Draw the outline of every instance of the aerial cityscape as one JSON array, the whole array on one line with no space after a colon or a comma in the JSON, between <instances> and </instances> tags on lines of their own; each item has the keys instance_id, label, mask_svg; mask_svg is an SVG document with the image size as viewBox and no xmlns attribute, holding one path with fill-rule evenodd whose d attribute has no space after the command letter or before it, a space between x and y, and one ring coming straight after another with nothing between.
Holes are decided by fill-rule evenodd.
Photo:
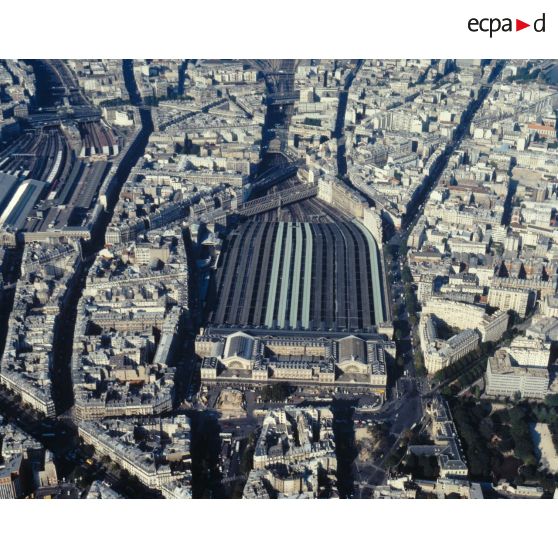
<instances>
[{"instance_id":1,"label":"aerial cityscape","mask_svg":"<svg viewBox=\"0 0 558 558\"><path fill-rule=\"evenodd\" d=\"M558 59L0 59L0 499L548 499L558 497Z\"/></svg>"}]
</instances>

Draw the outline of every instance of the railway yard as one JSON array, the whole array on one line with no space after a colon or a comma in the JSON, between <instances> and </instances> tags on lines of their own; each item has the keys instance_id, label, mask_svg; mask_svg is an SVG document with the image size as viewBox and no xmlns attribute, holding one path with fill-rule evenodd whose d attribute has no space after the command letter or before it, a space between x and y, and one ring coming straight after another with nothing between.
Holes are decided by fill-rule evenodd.
<instances>
[{"instance_id":1,"label":"railway yard","mask_svg":"<svg viewBox=\"0 0 558 558\"><path fill-rule=\"evenodd\" d=\"M39 83L37 98L46 104L22 119L23 133L13 141L0 144L0 179L11 182L11 191L3 190L0 211L5 213L0 219L3 223L2 234L4 244L13 246L22 239L30 241L65 235L89 240L94 226L105 205L108 184L104 184L124 144L128 144L130 138L118 134L105 123L90 105L71 70L60 60L34 61L38 74L42 79ZM12 204L8 206L7 201L13 193ZM13 184L11 176L17 180Z\"/></svg>"}]
</instances>

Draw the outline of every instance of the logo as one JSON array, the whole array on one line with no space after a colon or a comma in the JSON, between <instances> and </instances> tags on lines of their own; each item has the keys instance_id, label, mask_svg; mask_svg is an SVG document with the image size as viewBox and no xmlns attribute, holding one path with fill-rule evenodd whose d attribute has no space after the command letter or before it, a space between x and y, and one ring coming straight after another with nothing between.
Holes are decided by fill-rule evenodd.
<instances>
[{"instance_id":1,"label":"logo","mask_svg":"<svg viewBox=\"0 0 558 558\"><path fill-rule=\"evenodd\" d=\"M468 22L468 29L472 32L488 32L491 39L494 33L501 32L517 32L530 27L537 33L545 32L545 13L543 13L541 17L537 19L531 24L515 17L515 27L513 24L513 18L471 18Z\"/></svg>"}]
</instances>

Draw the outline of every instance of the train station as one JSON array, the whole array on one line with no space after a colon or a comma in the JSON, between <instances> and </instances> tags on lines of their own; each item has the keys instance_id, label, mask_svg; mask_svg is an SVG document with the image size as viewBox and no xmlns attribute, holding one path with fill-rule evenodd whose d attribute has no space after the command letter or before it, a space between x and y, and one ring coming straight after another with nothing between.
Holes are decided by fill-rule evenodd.
<instances>
[{"instance_id":1,"label":"train station","mask_svg":"<svg viewBox=\"0 0 558 558\"><path fill-rule=\"evenodd\" d=\"M218 327L271 329L299 331L346 332L375 333L378 325L386 321L385 301L383 296L381 262L377 244L371 233L357 220L333 223L281 222L246 222L230 235L216 279L217 305L211 316L211 324Z\"/></svg>"}]
</instances>

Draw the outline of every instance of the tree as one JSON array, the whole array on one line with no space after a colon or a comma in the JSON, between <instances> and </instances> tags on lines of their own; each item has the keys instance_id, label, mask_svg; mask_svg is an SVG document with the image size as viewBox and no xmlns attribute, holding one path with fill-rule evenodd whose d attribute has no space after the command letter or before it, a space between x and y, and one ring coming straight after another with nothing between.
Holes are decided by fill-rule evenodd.
<instances>
[{"instance_id":1,"label":"tree","mask_svg":"<svg viewBox=\"0 0 558 558\"><path fill-rule=\"evenodd\" d=\"M509 415L511 426L511 434L514 441L515 453L516 457L522 461L525 465L530 466L536 465L537 460L529 426L530 419L528 409L522 405L514 405L509 411Z\"/></svg>"},{"instance_id":2,"label":"tree","mask_svg":"<svg viewBox=\"0 0 558 558\"><path fill-rule=\"evenodd\" d=\"M546 397L545 402L549 407L558 407L558 394L551 394Z\"/></svg>"},{"instance_id":3,"label":"tree","mask_svg":"<svg viewBox=\"0 0 558 558\"><path fill-rule=\"evenodd\" d=\"M402 270L401 276L403 281L406 283L411 283L412 281L412 275L408 266L405 266Z\"/></svg>"},{"instance_id":4,"label":"tree","mask_svg":"<svg viewBox=\"0 0 558 558\"><path fill-rule=\"evenodd\" d=\"M256 437L254 432L251 432L243 449L241 455L239 468L240 468L241 473L245 474L249 473L252 467L252 462L254 449L256 441Z\"/></svg>"},{"instance_id":5,"label":"tree","mask_svg":"<svg viewBox=\"0 0 558 558\"><path fill-rule=\"evenodd\" d=\"M292 392L292 387L289 383L285 382L279 382L271 385L266 386L263 394L263 398L268 401L279 402L283 402Z\"/></svg>"},{"instance_id":6,"label":"tree","mask_svg":"<svg viewBox=\"0 0 558 558\"><path fill-rule=\"evenodd\" d=\"M417 351L414 355L414 363L416 372L418 376L425 376L426 374L426 369L424 365L424 361L421 353Z\"/></svg>"}]
</instances>

